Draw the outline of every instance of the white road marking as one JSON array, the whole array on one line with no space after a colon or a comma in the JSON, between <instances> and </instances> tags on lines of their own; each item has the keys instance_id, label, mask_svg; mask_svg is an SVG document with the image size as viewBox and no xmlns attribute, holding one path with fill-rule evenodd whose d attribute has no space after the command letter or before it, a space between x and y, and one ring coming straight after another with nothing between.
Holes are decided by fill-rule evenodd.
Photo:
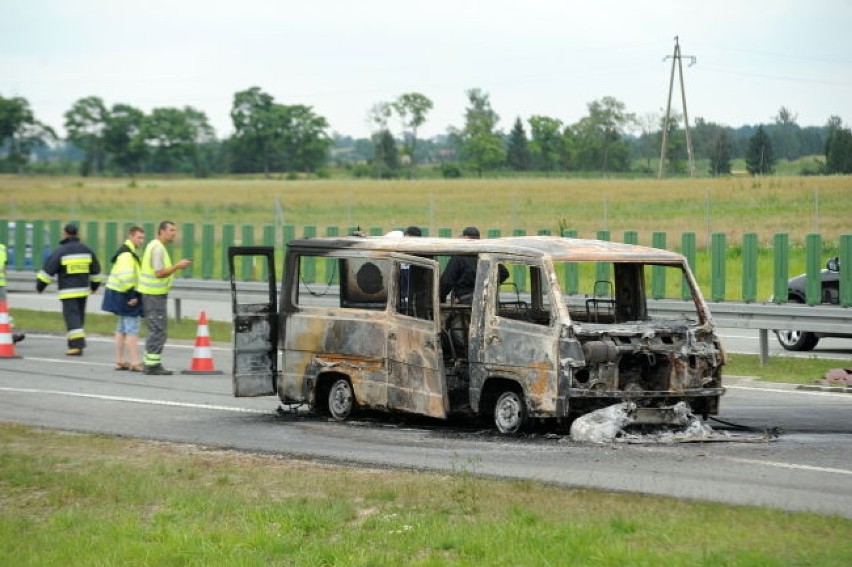
<instances>
[{"instance_id":1,"label":"white road marking","mask_svg":"<svg viewBox=\"0 0 852 567\"><path fill-rule=\"evenodd\" d=\"M732 386L725 386L726 389L732 389L745 390L759 392L768 392L786 394L808 395L812 396L829 397L834 397L846 399L852 402L852 394L840 392L833 392L793 389L783 389L741 386Z\"/></svg>"},{"instance_id":2,"label":"white road marking","mask_svg":"<svg viewBox=\"0 0 852 567\"><path fill-rule=\"evenodd\" d=\"M271 414L272 410L261 410L228 406L211 405L137 398L118 396L114 396L63 391L20 388L0 387L0 391L37 394L48 394L75 397L135 403L151 405L181 407L187 408L225 411L258 414Z\"/></svg>"},{"instance_id":3,"label":"white road marking","mask_svg":"<svg viewBox=\"0 0 852 567\"><path fill-rule=\"evenodd\" d=\"M752 464L768 466L779 468L798 470L803 470L811 472L821 472L835 474L852 475L852 470L840 469L807 465L769 461L732 457L726 457L722 456L717 458L723 460L747 464Z\"/></svg>"},{"instance_id":4,"label":"white road marking","mask_svg":"<svg viewBox=\"0 0 852 567\"><path fill-rule=\"evenodd\" d=\"M30 361L34 361L52 363L86 365L110 367L113 366L113 363L108 363L96 362L79 359L59 359L36 357L27 356L24 360Z\"/></svg>"}]
</instances>

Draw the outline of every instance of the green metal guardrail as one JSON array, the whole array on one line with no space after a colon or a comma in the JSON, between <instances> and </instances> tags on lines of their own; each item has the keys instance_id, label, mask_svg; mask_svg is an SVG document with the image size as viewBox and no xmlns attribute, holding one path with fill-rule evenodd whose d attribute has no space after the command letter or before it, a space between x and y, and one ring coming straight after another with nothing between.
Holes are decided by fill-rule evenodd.
<instances>
[{"instance_id":1,"label":"green metal guardrail","mask_svg":"<svg viewBox=\"0 0 852 567\"><path fill-rule=\"evenodd\" d=\"M791 254L788 234L774 234L771 246L760 248L756 233L745 233L740 244L731 247L724 232L711 234L709 250L698 253L695 232L681 233L680 250L670 248L668 233L654 230L650 238L652 247L673 249L683 254L697 277L709 282L711 301L739 300L747 303L761 301L759 282L770 282L774 303L786 303ZM297 238L297 227L291 224L280 225L224 224L220 226L188 222L180 225L178 243L171 246L171 256L192 258L194 264L180 273L180 278L230 279L226 250L234 244L253 245L258 237L266 245L276 247L280 258L287 243ZM45 252L59 241L65 222L57 219L0 219L0 241L10 247L10 268L18 270L39 270ZM820 273L828 256L839 256L842 268L852 266L852 234L841 235L838 243L826 246L820 234L807 234L805 244L804 270L808 279L806 294L808 305L823 301ZM105 271L109 269L109 259L123 240L132 223L113 221L102 222L88 221L82 227L82 237L103 262ZM303 277L306 283L315 283L329 274L333 284L336 279L333 267L324 262L308 260ZM665 281L665 270L653 268L650 283L653 298L673 296L670 286L678 283ZM852 307L852 269L841 269L839 287L840 306ZM578 286L578 266L566 265L560 279L565 292L576 295ZM239 265L238 278L249 281L266 278L266 268L259 270L249 262ZM302 237L315 237L322 232L327 236L340 236L341 227L329 226L320 231L315 225L302 226ZM732 275L742 273L738 297L728 297L727 285L738 285L727 278L729 268ZM595 276L598 280L610 280L611 263L601 262L596 265ZM526 273L518 269L511 278L521 291L527 291ZM622 241L638 245L641 236L635 231L625 231ZM148 241L156 236L156 224L147 221L143 225ZM454 229L442 227L436 231L440 238L453 237ZM610 241L610 230L598 230L593 238ZM368 234L378 237L387 231L381 227L369 227ZM492 228L486 231L487 238L501 237L501 230ZM575 238L580 236L576 230L564 229L561 235ZM689 292L687 286L681 282L681 297L687 299ZM523 229L513 229L512 236L522 236L528 233ZM15 249L14 243L25 243L23 255ZM552 232L548 229L539 229L535 234L546 235ZM344 234L352 233L357 227L348 227ZM447 258L439 258L442 268L446 265ZM699 264L699 259L709 255L708 259Z\"/></svg>"}]
</instances>

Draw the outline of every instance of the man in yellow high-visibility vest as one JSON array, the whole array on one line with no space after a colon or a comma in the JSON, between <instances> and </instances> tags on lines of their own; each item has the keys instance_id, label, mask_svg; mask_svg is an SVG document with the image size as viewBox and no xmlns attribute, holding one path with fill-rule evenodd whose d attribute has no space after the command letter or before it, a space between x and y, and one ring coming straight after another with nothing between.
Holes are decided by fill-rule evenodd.
<instances>
[{"instance_id":1,"label":"man in yellow high-visibility vest","mask_svg":"<svg viewBox=\"0 0 852 567\"><path fill-rule=\"evenodd\" d=\"M174 222L166 220L159 224L157 237L147 245L141 263L138 290L143 296L143 309L148 332L145 348L144 373L151 375L170 375L174 372L163 367L162 362L162 353L167 337L167 295L172 286L174 273L189 266L191 262L189 259L182 259L172 264L166 245L174 241L177 236L177 228Z\"/></svg>"}]
</instances>

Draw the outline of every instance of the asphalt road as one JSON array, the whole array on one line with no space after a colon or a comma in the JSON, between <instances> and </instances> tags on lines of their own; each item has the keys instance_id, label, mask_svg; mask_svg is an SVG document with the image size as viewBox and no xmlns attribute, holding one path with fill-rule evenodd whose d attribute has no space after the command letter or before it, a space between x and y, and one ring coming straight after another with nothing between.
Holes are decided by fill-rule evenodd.
<instances>
[{"instance_id":1,"label":"asphalt road","mask_svg":"<svg viewBox=\"0 0 852 567\"><path fill-rule=\"evenodd\" d=\"M65 358L63 337L31 334L16 348L22 359L0 358L0 421L73 431L91 432L296 456L349 464L449 471L465 470L475 474L537 480L568 486L633 492L833 514L852 518L852 394L798 391L788 386L756 384L743 379L729 384L719 419L751 428L747 431L711 421L716 431L733 435L729 441L709 443L577 444L565 436L541 433L514 439L500 437L486 430L414 418L363 416L346 424L335 423L306 411L280 412L277 398L232 398L229 373L231 358L227 345L213 347L214 364L224 375L195 375L153 376L113 370L113 344L108 338L92 338L83 358ZM170 342L164 354L165 364L176 370L189 369L193 344ZM776 440L764 441L762 432L776 427L783 432Z\"/></svg>"}]
</instances>

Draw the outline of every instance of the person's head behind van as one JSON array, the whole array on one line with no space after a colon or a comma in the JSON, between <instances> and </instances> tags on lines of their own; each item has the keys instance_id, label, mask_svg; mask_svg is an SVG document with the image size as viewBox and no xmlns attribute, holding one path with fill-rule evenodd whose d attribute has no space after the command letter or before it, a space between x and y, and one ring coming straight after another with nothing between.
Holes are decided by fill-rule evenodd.
<instances>
[{"instance_id":1,"label":"person's head behind van","mask_svg":"<svg viewBox=\"0 0 852 567\"><path fill-rule=\"evenodd\" d=\"M476 227L470 226L463 229L462 234L463 237L474 239L479 239L480 235L479 231Z\"/></svg>"}]
</instances>

